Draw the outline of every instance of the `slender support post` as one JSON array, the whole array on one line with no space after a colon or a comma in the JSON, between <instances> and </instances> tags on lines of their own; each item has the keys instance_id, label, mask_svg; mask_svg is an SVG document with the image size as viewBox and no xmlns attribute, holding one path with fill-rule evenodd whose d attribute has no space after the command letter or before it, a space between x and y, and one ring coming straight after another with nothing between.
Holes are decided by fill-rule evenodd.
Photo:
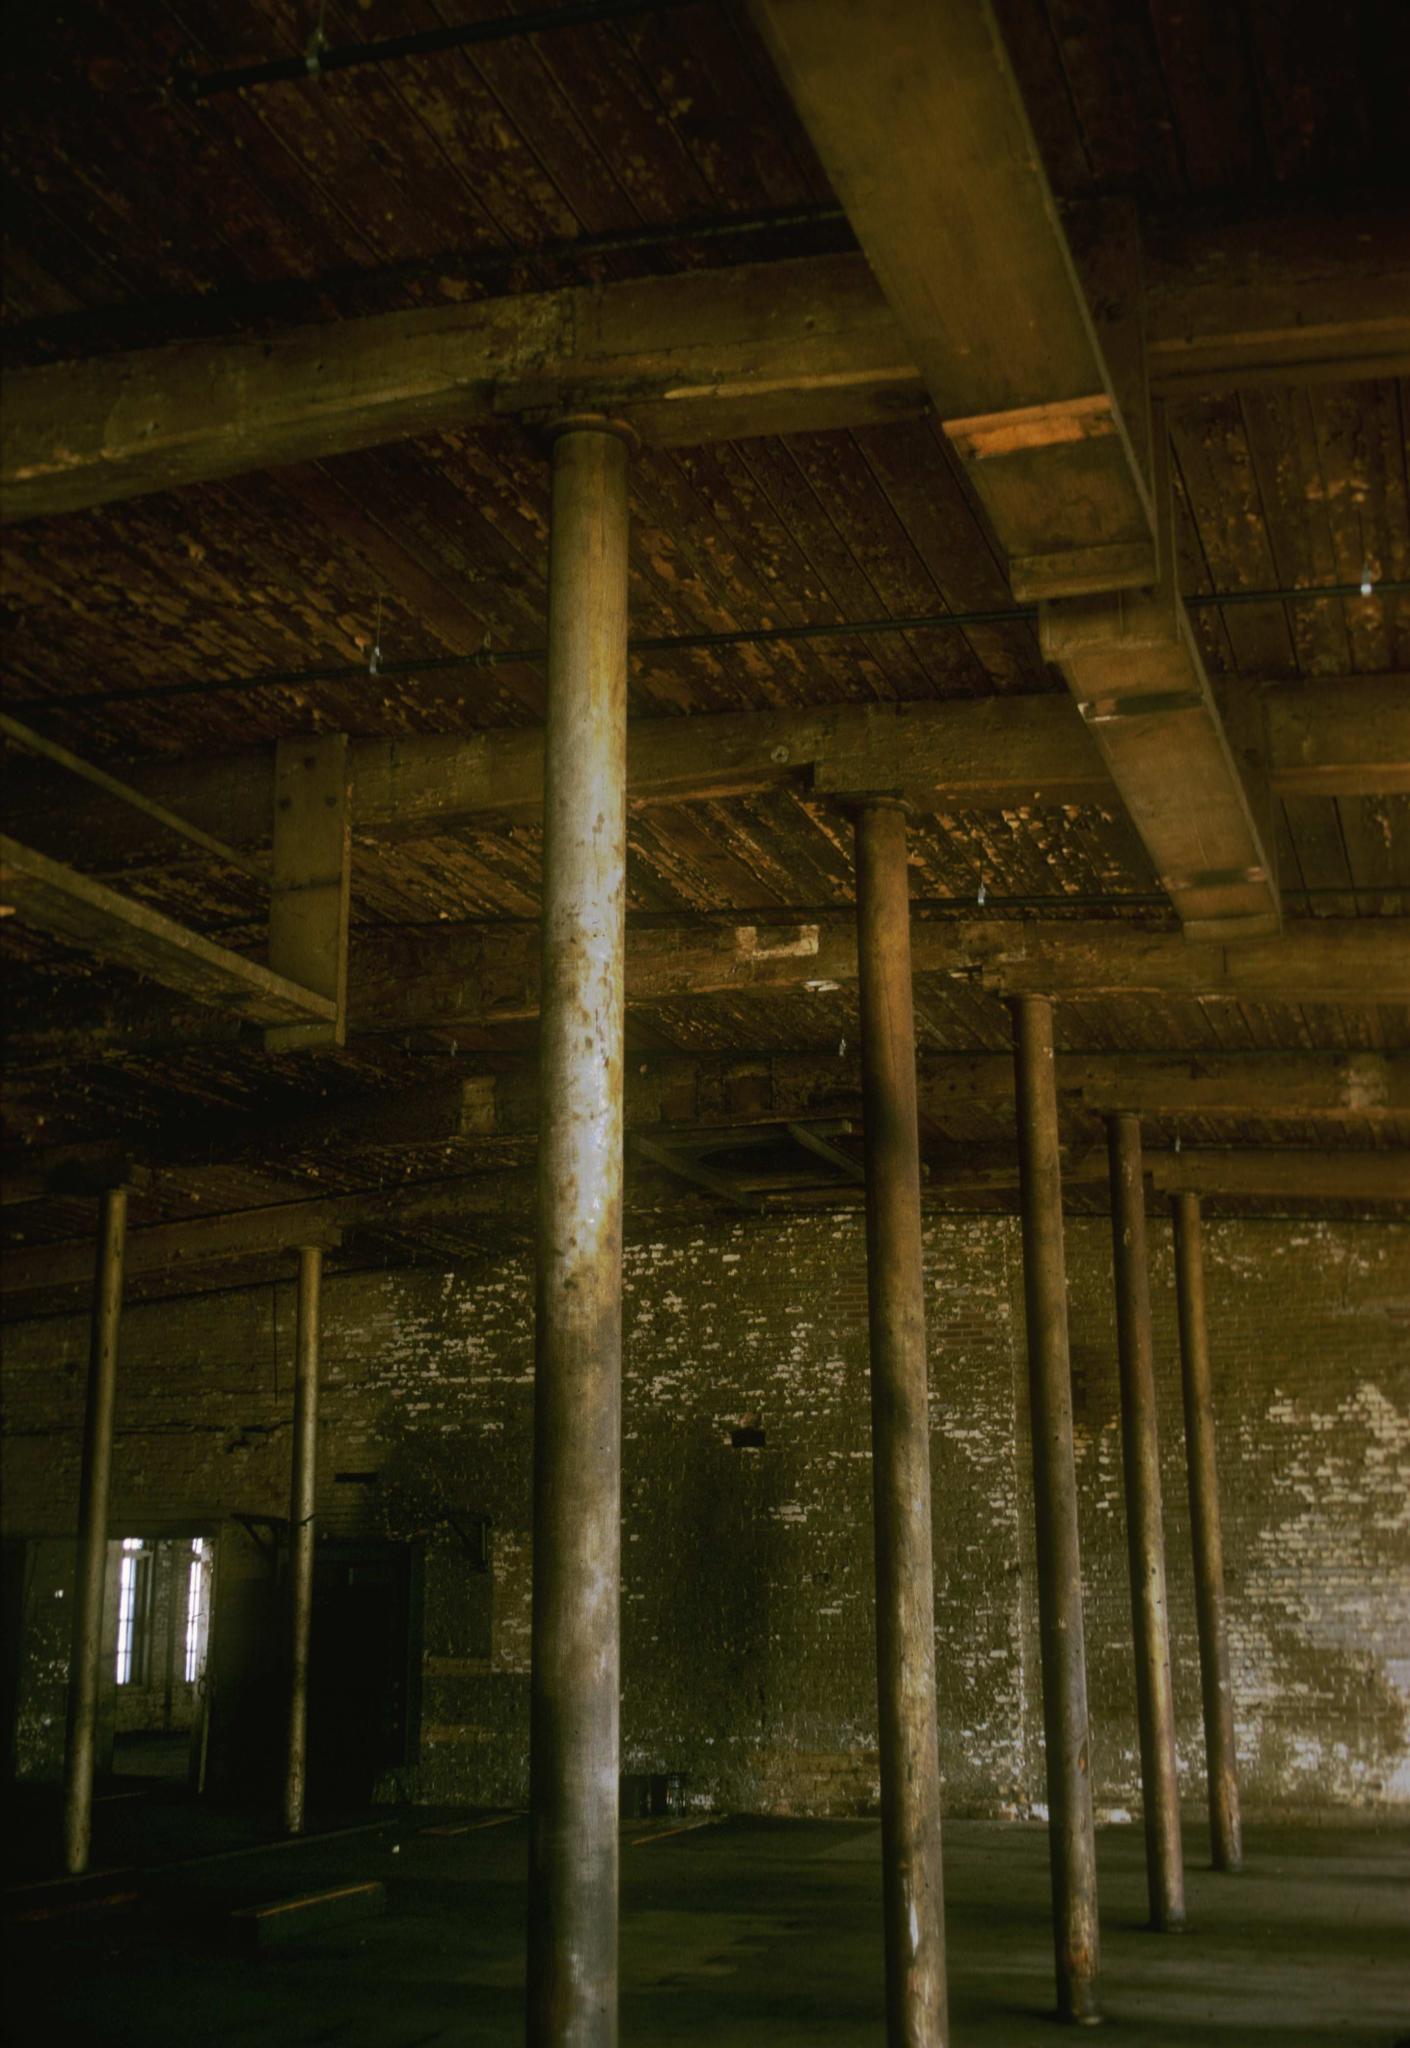
<instances>
[{"instance_id":1,"label":"slender support post","mask_svg":"<svg viewBox=\"0 0 1410 2048\"><path fill-rule=\"evenodd\" d=\"M545 780L536 1367L527 2030L529 2048L611 2048L617 2038L621 1304L625 882L627 445L609 421L568 422L554 440Z\"/></svg>"},{"instance_id":2,"label":"slender support post","mask_svg":"<svg viewBox=\"0 0 1410 2048\"><path fill-rule=\"evenodd\" d=\"M1099 1928L1067 1314L1058 1118L1050 1001L1043 996L1014 998L1017 1112L1037 1538L1036 1544L1058 2008L1061 2017L1084 2024L1098 2021Z\"/></svg>"},{"instance_id":3,"label":"slender support post","mask_svg":"<svg viewBox=\"0 0 1410 2048\"><path fill-rule=\"evenodd\" d=\"M1185 1909L1163 1531L1162 1504L1140 1123L1134 1114L1122 1113L1107 1119L1116 1295L1123 1457L1148 1884L1152 1926L1159 1932L1183 1928Z\"/></svg>"},{"instance_id":4,"label":"slender support post","mask_svg":"<svg viewBox=\"0 0 1410 2048\"><path fill-rule=\"evenodd\" d=\"M904 808L895 802L873 802L861 809L856 824L858 936L865 1150L874 1496L878 1683L888 2033L889 2048L943 2048L948 2039L936 1702L930 1454L913 1003Z\"/></svg>"},{"instance_id":5,"label":"slender support post","mask_svg":"<svg viewBox=\"0 0 1410 2048\"><path fill-rule=\"evenodd\" d=\"M101 1198L81 1472L75 1592L68 1692L63 1811L63 1854L66 1873L82 1875L89 1861L107 1547L116 1378L122 1302L128 1191L120 1187L105 1191Z\"/></svg>"},{"instance_id":6,"label":"slender support post","mask_svg":"<svg viewBox=\"0 0 1410 2048\"><path fill-rule=\"evenodd\" d=\"M300 1248L297 1289L296 1354L290 1506L290 1647L288 1717L283 1807L284 1828L289 1835L302 1834L305 1821L308 1681L315 1550L315 1507L321 1288L323 1249L317 1246Z\"/></svg>"},{"instance_id":7,"label":"slender support post","mask_svg":"<svg viewBox=\"0 0 1410 2048\"><path fill-rule=\"evenodd\" d=\"M1188 1477L1207 1766L1213 1868L1236 1873L1242 1866L1241 1825L1228 1643L1210 1361L1208 1347L1200 1201L1196 1194L1178 1193L1172 1201Z\"/></svg>"}]
</instances>

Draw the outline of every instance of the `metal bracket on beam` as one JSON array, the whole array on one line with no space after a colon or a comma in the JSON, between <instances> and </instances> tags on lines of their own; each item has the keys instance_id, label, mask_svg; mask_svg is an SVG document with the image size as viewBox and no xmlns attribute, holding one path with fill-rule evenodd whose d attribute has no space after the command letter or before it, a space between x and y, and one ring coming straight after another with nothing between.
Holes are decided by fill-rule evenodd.
<instances>
[{"instance_id":1,"label":"metal bracket on beam","mask_svg":"<svg viewBox=\"0 0 1410 2048\"><path fill-rule=\"evenodd\" d=\"M266 1029L265 1044L271 1050L345 1043L351 843L350 773L347 735L338 734L279 741L276 751L269 959L273 969L334 1002L336 1015L331 1023L298 1023Z\"/></svg>"}]
</instances>

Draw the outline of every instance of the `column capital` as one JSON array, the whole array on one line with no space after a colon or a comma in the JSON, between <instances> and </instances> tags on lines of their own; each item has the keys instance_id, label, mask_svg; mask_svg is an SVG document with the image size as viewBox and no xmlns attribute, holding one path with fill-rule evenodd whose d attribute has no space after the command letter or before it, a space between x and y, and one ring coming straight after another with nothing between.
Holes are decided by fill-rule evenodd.
<instances>
[{"instance_id":1,"label":"column capital","mask_svg":"<svg viewBox=\"0 0 1410 2048\"><path fill-rule=\"evenodd\" d=\"M623 441L632 455L640 451L641 443L639 435L629 422L617 416L585 410L564 412L549 419L544 428L550 444L566 434L583 432L600 433Z\"/></svg>"}]
</instances>

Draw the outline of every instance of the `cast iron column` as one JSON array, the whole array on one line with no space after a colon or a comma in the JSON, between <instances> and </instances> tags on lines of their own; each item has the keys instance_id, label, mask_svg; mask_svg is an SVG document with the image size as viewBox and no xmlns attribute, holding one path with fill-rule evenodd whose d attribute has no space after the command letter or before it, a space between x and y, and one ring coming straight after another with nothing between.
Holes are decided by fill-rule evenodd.
<instances>
[{"instance_id":1,"label":"cast iron column","mask_svg":"<svg viewBox=\"0 0 1410 2048\"><path fill-rule=\"evenodd\" d=\"M554 441L550 562L542 944L531 1730L531 1826L527 1993L530 2048L610 2048L617 2040L617 1971L620 1469L628 447L608 420L566 421Z\"/></svg>"},{"instance_id":2,"label":"cast iron column","mask_svg":"<svg viewBox=\"0 0 1410 2048\"><path fill-rule=\"evenodd\" d=\"M296 1352L290 1509L290 1650L288 1720L283 1810L284 1828L291 1836L303 1833L305 1818L308 1678L315 1549L315 1515L321 1282L323 1253L320 1247L302 1247L299 1252L296 1324Z\"/></svg>"},{"instance_id":3,"label":"cast iron column","mask_svg":"<svg viewBox=\"0 0 1410 2048\"><path fill-rule=\"evenodd\" d=\"M75 1876L87 1870L90 1849L100 1662L103 1652L103 1624L116 1375L122 1301L127 1205L126 1188L107 1189L101 1198L80 1486L79 1517L68 1694L63 1809L63 1852L65 1872Z\"/></svg>"},{"instance_id":4,"label":"cast iron column","mask_svg":"<svg viewBox=\"0 0 1410 2048\"><path fill-rule=\"evenodd\" d=\"M1187 1462L1207 1765L1212 1854L1215 1870L1237 1873L1242 1863L1241 1827L1227 1630L1210 1361L1208 1348L1200 1202L1197 1194L1181 1193L1172 1198Z\"/></svg>"},{"instance_id":5,"label":"cast iron column","mask_svg":"<svg viewBox=\"0 0 1410 2048\"><path fill-rule=\"evenodd\" d=\"M1086 2024L1098 2019L1099 1929L1067 1315L1058 1120L1050 1000L1025 995L1013 1001L1025 1291L1037 1539L1036 1543L1057 1989L1060 2016Z\"/></svg>"},{"instance_id":6,"label":"cast iron column","mask_svg":"<svg viewBox=\"0 0 1410 2048\"><path fill-rule=\"evenodd\" d=\"M1152 1925L1157 1931L1176 1931L1184 1926L1185 1911L1163 1533L1162 1500L1148 1270L1141 1132L1137 1116L1123 1113L1107 1118L1111 1190L1123 1457L1148 1884Z\"/></svg>"},{"instance_id":7,"label":"cast iron column","mask_svg":"<svg viewBox=\"0 0 1410 2048\"><path fill-rule=\"evenodd\" d=\"M948 2039L936 1702L930 1447L922 1255L918 1132L905 814L898 802L873 802L861 809L856 824L858 936L865 1155L874 1496L878 1685L888 2032L890 2048L941 2048Z\"/></svg>"}]
</instances>

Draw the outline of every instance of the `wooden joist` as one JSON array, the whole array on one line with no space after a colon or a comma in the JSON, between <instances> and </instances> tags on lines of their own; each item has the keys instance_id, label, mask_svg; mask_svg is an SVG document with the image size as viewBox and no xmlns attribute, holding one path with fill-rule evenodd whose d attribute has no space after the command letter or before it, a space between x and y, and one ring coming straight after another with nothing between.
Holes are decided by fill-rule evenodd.
<instances>
[{"instance_id":1,"label":"wooden joist","mask_svg":"<svg viewBox=\"0 0 1410 2048\"><path fill-rule=\"evenodd\" d=\"M251 960L226 949L153 910L7 837L0 839L0 903L5 910L70 945L157 982L187 1000L220 1008L243 1020L269 1025L334 1019L336 1004Z\"/></svg>"},{"instance_id":2,"label":"wooden joist","mask_svg":"<svg viewBox=\"0 0 1410 2048\"><path fill-rule=\"evenodd\" d=\"M921 369L864 256L840 255L353 319L255 341L195 341L14 372L3 379L0 517L50 515L122 498L566 403L611 404L654 443L871 424L927 405ZM1410 230L1403 214L1346 219L1304 215L1230 226L1157 222L1146 237L1146 351L1152 393L1312 377L1410 374Z\"/></svg>"},{"instance_id":3,"label":"wooden joist","mask_svg":"<svg viewBox=\"0 0 1410 2048\"><path fill-rule=\"evenodd\" d=\"M1154 530L1139 419L1147 400L1143 361L1122 390L1097 332L990 0L873 0L868 6L818 6L815 0L755 0L754 10L786 86L914 354L942 425L1008 556L1014 594L1034 598L1148 585L1155 579ZM1140 319L1139 279L1131 277L1123 309Z\"/></svg>"},{"instance_id":4,"label":"wooden joist","mask_svg":"<svg viewBox=\"0 0 1410 2048\"><path fill-rule=\"evenodd\" d=\"M791 785L843 796L883 787L901 790L919 809L954 810L1113 802L1116 792L1092 731L1065 694L638 719L629 728L629 800L634 807L720 798ZM542 732L520 728L454 736L414 735L349 743L352 825L364 839L429 837L490 817L532 816L542 807ZM1410 676L1328 678L1265 688L1270 783L1275 793L1339 796L1410 792ZM274 797L274 750L254 749L232 755L134 761L123 764L124 780L152 798L174 805L234 846L258 847L271 841ZM47 840L66 827L87 861L112 868L171 857L171 838L127 805L88 799L79 817L59 780L31 774L11 793L11 824Z\"/></svg>"},{"instance_id":5,"label":"wooden joist","mask_svg":"<svg viewBox=\"0 0 1410 2048\"><path fill-rule=\"evenodd\" d=\"M197 342L20 372L5 382L0 512L6 518L38 516L446 429L489 424L506 415L536 417L587 408L625 416L650 443L669 444L883 420L923 409L924 392L896 326L863 261L842 257L639 280L356 319L286 333L269 341Z\"/></svg>"}]
</instances>

